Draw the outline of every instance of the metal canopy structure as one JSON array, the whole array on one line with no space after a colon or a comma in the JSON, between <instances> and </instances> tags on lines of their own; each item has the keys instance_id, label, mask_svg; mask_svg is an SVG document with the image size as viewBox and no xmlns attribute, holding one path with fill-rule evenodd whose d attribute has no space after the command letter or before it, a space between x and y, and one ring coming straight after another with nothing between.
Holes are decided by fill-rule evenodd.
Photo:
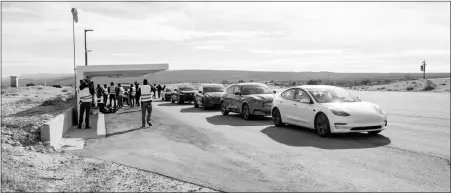
<instances>
[{"instance_id":1,"label":"metal canopy structure","mask_svg":"<svg viewBox=\"0 0 451 193\"><path fill-rule=\"evenodd\" d=\"M157 72L164 71L169 69L169 64L165 63L160 63L158 64L134 64L112 65L99 65L81 66L77 66L76 81L76 88L79 88L80 84L80 80L84 79L88 77L92 78L93 77L108 77L112 78L129 77L140 77L149 74ZM77 116L80 111L80 106L77 102ZM77 95L77 101L80 101L79 95Z\"/></svg>"}]
</instances>

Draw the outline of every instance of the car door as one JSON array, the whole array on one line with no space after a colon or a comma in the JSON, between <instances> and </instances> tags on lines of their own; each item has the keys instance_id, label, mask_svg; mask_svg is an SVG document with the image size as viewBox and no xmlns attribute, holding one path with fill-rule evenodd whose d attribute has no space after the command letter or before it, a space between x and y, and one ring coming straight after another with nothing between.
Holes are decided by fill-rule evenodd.
<instances>
[{"instance_id":1,"label":"car door","mask_svg":"<svg viewBox=\"0 0 451 193\"><path fill-rule=\"evenodd\" d=\"M229 110L231 106L230 105L230 97L233 93L234 86L229 86L231 87L228 87L223 97L223 102L225 103L227 111L228 110Z\"/></svg>"},{"instance_id":2,"label":"car door","mask_svg":"<svg viewBox=\"0 0 451 193\"><path fill-rule=\"evenodd\" d=\"M295 103L294 98L296 89L291 89L284 91L281 95L281 100L278 106L282 117L282 120L284 120L284 122L295 124L296 121L293 116L294 116L295 112Z\"/></svg>"},{"instance_id":3,"label":"car door","mask_svg":"<svg viewBox=\"0 0 451 193\"><path fill-rule=\"evenodd\" d=\"M311 103L312 100L308 94L303 90L297 87L294 98L295 99L294 106L294 111L293 118L299 123L303 126L310 127L310 128L314 127L314 121L315 109L314 109L312 104Z\"/></svg>"},{"instance_id":4,"label":"car door","mask_svg":"<svg viewBox=\"0 0 451 193\"><path fill-rule=\"evenodd\" d=\"M232 92L229 96L228 98L229 102L229 108L234 112L240 112L236 110L239 108L237 108L239 97L239 95L235 95L235 93L240 91L239 87L237 86L233 86Z\"/></svg>"}]
</instances>

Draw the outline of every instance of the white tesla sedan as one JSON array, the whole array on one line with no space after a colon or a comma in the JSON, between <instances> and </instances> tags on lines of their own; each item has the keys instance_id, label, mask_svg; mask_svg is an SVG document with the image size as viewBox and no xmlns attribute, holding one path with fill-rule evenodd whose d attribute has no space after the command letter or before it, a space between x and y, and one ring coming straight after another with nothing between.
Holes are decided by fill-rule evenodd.
<instances>
[{"instance_id":1,"label":"white tesla sedan","mask_svg":"<svg viewBox=\"0 0 451 193\"><path fill-rule=\"evenodd\" d=\"M387 116L385 111L377 105L369 102L364 102L346 90L338 87L325 85L304 85L291 88L277 94L272 103L272 116L275 126L279 127L284 125L285 123L315 129L320 136L327 136L332 133L365 132L374 135L378 134L387 127Z\"/></svg>"}]
</instances>

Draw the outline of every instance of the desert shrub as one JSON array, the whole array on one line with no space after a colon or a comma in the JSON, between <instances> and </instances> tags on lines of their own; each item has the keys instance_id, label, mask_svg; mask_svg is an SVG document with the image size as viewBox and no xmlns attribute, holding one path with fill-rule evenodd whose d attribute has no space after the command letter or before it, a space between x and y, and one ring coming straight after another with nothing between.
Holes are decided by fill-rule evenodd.
<instances>
[{"instance_id":1,"label":"desert shrub","mask_svg":"<svg viewBox=\"0 0 451 193\"><path fill-rule=\"evenodd\" d=\"M43 88L44 87L41 86L37 87L37 89L42 90Z\"/></svg>"},{"instance_id":2,"label":"desert shrub","mask_svg":"<svg viewBox=\"0 0 451 193\"><path fill-rule=\"evenodd\" d=\"M414 88L410 86L408 86L407 89L409 91L413 90Z\"/></svg>"},{"instance_id":3,"label":"desert shrub","mask_svg":"<svg viewBox=\"0 0 451 193\"><path fill-rule=\"evenodd\" d=\"M442 83L441 85L446 85L446 83Z\"/></svg>"},{"instance_id":4,"label":"desert shrub","mask_svg":"<svg viewBox=\"0 0 451 193\"><path fill-rule=\"evenodd\" d=\"M2 95L7 93L7 90L6 89L2 89L1 92Z\"/></svg>"},{"instance_id":5,"label":"desert shrub","mask_svg":"<svg viewBox=\"0 0 451 193\"><path fill-rule=\"evenodd\" d=\"M412 80L413 78L413 76L409 74L405 74L407 75L404 75L403 79L406 80Z\"/></svg>"},{"instance_id":6,"label":"desert shrub","mask_svg":"<svg viewBox=\"0 0 451 193\"><path fill-rule=\"evenodd\" d=\"M48 99L42 102L44 103L40 104L43 106L49 106L56 105L58 103L62 102L66 102L66 98L62 97L56 97L54 98Z\"/></svg>"},{"instance_id":7,"label":"desert shrub","mask_svg":"<svg viewBox=\"0 0 451 193\"><path fill-rule=\"evenodd\" d=\"M371 82L371 80L369 79L364 79L363 81L362 79L362 84L365 85L372 83Z\"/></svg>"},{"instance_id":8,"label":"desert shrub","mask_svg":"<svg viewBox=\"0 0 451 193\"><path fill-rule=\"evenodd\" d=\"M250 82L255 82L252 80L250 80Z\"/></svg>"},{"instance_id":9,"label":"desert shrub","mask_svg":"<svg viewBox=\"0 0 451 193\"><path fill-rule=\"evenodd\" d=\"M271 80L270 83L274 83L274 80Z\"/></svg>"},{"instance_id":10,"label":"desert shrub","mask_svg":"<svg viewBox=\"0 0 451 193\"><path fill-rule=\"evenodd\" d=\"M297 84L297 82L293 81L292 83L291 81L291 86L296 86Z\"/></svg>"},{"instance_id":11,"label":"desert shrub","mask_svg":"<svg viewBox=\"0 0 451 193\"><path fill-rule=\"evenodd\" d=\"M316 80L310 79L312 80L307 81L307 85L317 85L321 83L321 80Z\"/></svg>"},{"instance_id":12,"label":"desert shrub","mask_svg":"<svg viewBox=\"0 0 451 193\"><path fill-rule=\"evenodd\" d=\"M62 92L68 92L70 90L68 88L64 88L63 90L62 88Z\"/></svg>"},{"instance_id":13,"label":"desert shrub","mask_svg":"<svg viewBox=\"0 0 451 193\"><path fill-rule=\"evenodd\" d=\"M239 80L238 83L244 83L244 80Z\"/></svg>"},{"instance_id":14,"label":"desert shrub","mask_svg":"<svg viewBox=\"0 0 451 193\"><path fill-rule=\"evenodd\" d=\"M33 101L33 99L29 97L25 97L21 99L20 98L17 102L16 100L16 104L24 104L25 103L26 104L34 102Z\"/></svg>"},{"instance_id":15,"label":"desert shrub","mask_svg":"<svg viewBox=\"0 0 451 193\"><path fill-rule=\"evenodd\" d=\"M427 80L425 87L422 89L425 91L432 90L436 88L436 85L432 82L429 80Z\"/></svg>"}]
</instances>

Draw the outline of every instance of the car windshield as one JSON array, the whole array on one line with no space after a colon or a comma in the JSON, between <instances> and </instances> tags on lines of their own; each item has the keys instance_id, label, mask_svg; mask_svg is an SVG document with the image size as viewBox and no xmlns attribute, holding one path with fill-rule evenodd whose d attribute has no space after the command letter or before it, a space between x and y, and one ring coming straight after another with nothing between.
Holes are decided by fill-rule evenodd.
<instances>
[{"instance_id":1,"label":"car windshield","mask_svg":"<svg viewBox=\"0 0 451 193\"><path fill-rule=\"evenodd\" d=\"M211 86L207 87L203 87L203 89L204 93L215 92L224 92L224 88L221 86Z\"/></svg>"},{"instance_id":2,"label":"car windshield","mask_svg":"<svg viewBox=\"0 0 451 193\"><path fill-rule=\"evenodd\" d=\"M360 102L360 100L355 96L346 90L341 88L309 88L311 89L306 89L315 99L318 103L335 103L354 102Z\"/></svg>"},{"instance_id":3,"label":"car windshield","mask_svg":"<svg viewBox=\"0 0 451 193\"><path fill-rule=\"evenodd\" d=\"M182 85L184 86L179 86L179 91L191 91L195 90L194 86L188 85Z\"/></svg>"},{"instance_id":4,"label":"car windshield","mask_svg":"<svg viewBox=\"0 0 451 193\"><path fill-rule=\"evenodd\" d=\"M268 87L264 85L244 85L242 86L243 94L244 95L261 94L273 94L273 91L270 90L269 87Z\"/></svg>"}]
</instances>

